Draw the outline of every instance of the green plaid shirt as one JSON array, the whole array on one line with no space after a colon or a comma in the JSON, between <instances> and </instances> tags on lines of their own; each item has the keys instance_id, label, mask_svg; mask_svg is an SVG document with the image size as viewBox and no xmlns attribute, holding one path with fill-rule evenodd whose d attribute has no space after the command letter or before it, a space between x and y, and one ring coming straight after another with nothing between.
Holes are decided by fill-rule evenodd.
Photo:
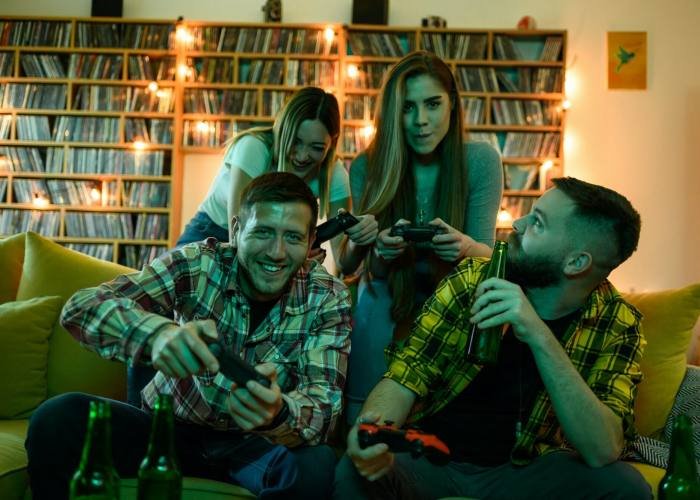
<instances>
[{"instance_id":1,"label":"green plaid shirt","mask_svg":"<svg viewBox=\"0 0 700 500\"><path fill-rule=\"evenodd\" d=\"M463 260L451 275L441 282L433 296L427 301L404 347L387 349L389 367L385 377L396 381L416 393L418 397L409 420L415 422L440 410L464 390L480 371L481 367L465 360L468 331L469 306L477 285L483 280L488 259L471 258ZM625 440L630 441L635 435L633 408L637 386L642 377L639 363L645 342L640 332L641 314L632 306L626 303L607 279L590 294L584 307L580 319L568 328L561 342L575 368L600 400L622 419ZM539 454L558 448L572 448L566 442L546 391L542 390L538 394L528 419L511 453L512 463L525 464Z\"/></svg>"},{"instance_id":2,"label":"green plaid shirt","mask_svg":"<svg viewBox=\"0 0 700 500\"><path fill-rule=\"evenodd\" d=\"M288 289L253 332L249 332L250 303L238 286L239 265L235 250L228 245L207 240L177 249L158 258L140 272L121 276L100 286L79 291L65 304L61 320L66 329L84 345L104 357L132 363L150 364L150 354L147 342L163 328L175 324L172 314L176 311L181 321L211 319L215 321L219 338L228 350L239 354L251 364L270 362L275 365L281 390L289 411L288 419L276 428L259 432L275 442L292 446L303 443L315 444L326 439L341 412L351 326L350 293L341 281L328 274L322 266L309 259L293 278ZM142 393L146 407L152 408L158 393L173 393L176 416L180 419L222 430L237 427L225 407L231 384L221 373L175 379L158 372Z\"/></svg>"}]
</instances>

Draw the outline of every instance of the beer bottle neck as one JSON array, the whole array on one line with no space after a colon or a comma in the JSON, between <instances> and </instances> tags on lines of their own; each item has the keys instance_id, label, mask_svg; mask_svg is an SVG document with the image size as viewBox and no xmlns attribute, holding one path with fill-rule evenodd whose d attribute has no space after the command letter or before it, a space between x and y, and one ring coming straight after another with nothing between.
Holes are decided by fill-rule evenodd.
<instances>
[{"instance_id":1,"label":"beer bottle neck","mask_svg":"<svg viewBox=\"0 0 700 500\"><path fill-rule=\"evenodd\" d=\"M168 457L174 456L174 421L171 409L167 407L161 407L156 409L153 421L153 426L147 452L148 458L155 459L163 456Z\"/></svg>"},{"instance_id":2,"label":"beer bottle neck","mask_svg":"<svg viewBox=\"0 0 700 500\"><path fill-rule=\"evenodd\" d=\"M109 420L103 416L91 415L88 425L88 432L81 459L80 467L82 470L99 469L106 469L111 467L111 432Z\"/></svg>"},{"instance_id":3,"label":"beer bottle neck","mask_svg":"<svg viewBox=\"0 0 700 500\"><path fill-rule=\"evenodd\" d=\"M692 428L689 423L684 420L676 424L672 435L671 450L669 457L669 466L668 471L675 476L680 476L688 478L692 478L697 482L697 474L694 454L693 443Z\"/></svg>"}]
</instances>

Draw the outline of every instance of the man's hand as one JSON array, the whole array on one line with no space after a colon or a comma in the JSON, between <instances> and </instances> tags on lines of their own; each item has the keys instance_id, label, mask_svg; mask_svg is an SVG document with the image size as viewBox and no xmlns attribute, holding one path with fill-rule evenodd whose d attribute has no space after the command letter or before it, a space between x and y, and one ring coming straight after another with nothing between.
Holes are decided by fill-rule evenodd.
<instances>
[{"instance_id":1,"label":"man's hand","mask_svg":"<svg viewBox=\"0 0 700 500\"><path fill-rule=\"evenodd\" d=\"M368 412L362 415L351 429L348 435L347 442L347 454L354 464L358 472L369 481L377 480L386 474L393 468L394 462L394 454L390 452L387 444L383 443L376 444L363 449L360 447L358 439L358 428L360 422L369 423L377 423L380 418L376 413Z\"/></svg>"},{"instance_id":2,"label":"man's hand","mask_svg":"<svg viewBox=\"0 0 700 500\"><path fill-rule=\"evenodd\" d=\"M271 382L271 387L267 388L253 380L248 381L246 387L238 387L234 382L231 387L231 391L227 400L227 405L229 412L239 427L245 431L269 425L281 410L284 403L281 397L281 390L277 383L277 374L274 365L270 363L255 366L256 370L269 378Z\"/></svg>"},{"instance_id":3,"label":"man's hand","mask_svg":"<svg viewBox=\"0 0 700 500\"><path fill-rule=\"evenodd\" d=\"M378 224L374 216L375 215L368 214L355 217L359 220L359 222L345 231L351 241L357 245L364 246L374 243L378 235Z\"/></svg>"},{"instance_id":4,"label":"man's hand","mask_svg":"<svg viewBox=\"0 0 700 500\"><path fill-rule=\"evenodd\" d=\"M209 319L192 321L180 326L171 326L160 331L151 342L151 358L153 367L168 376L176 378L184 378L191 375L200 374L207 370L214 372L218 371L219 367L218 361L209 350L203 338L214 341L218 338L215 321Z\"/></svg>"},{"instance_id":5,"label":"man's hand","mask_svg":"<svg viewBox=\"0 0 700 500\"><path fill-rule=\"evenodd\" d=\"M375 254L387 262L395 259L400 256L408 245L401 236L388 236L392 228L386 228L378 233L375 244ZM399 219L395 225L406 225L410 224L410 221L403 219Z\"/></svg>"},{"instance_id":6,"label":"man's hand","mask_svg":"<svg viewBox=\"0 0 700 500\"><path fill-rule=\"evenodd\" d=\"M470 237L449 225L440 218L436 218L429 222L429 225L440 228L442 232L433 237L432 241L433 249L436 255L443 260L449 262L453 262L461 260L468 255L471 248L476 242Z\"/></svg>"},{"instance_id":7,"label":"man's hand","mask_svg":"<svg viewBox=\"0 0 700 500\"><path fill-rule=\"evenodd\" d=\"M550 330L538 315L520 287L514 283L498 278L489 278L478 285L476 292L476 299L470 311L472 315L469 322L475 323L482 329L510 323L517 338L533 347L536 343L541 342Z\"/></svg>"}]
</instances>

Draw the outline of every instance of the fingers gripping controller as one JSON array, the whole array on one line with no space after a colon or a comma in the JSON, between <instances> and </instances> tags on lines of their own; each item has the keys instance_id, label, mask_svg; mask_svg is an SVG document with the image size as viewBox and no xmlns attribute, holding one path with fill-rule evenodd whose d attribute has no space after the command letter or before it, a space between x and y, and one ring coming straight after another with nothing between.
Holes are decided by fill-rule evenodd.
<instances>
[{"instance_id":1,"label":"fingers gripping controller","mask_svg":"<svg viewBox=\"0 0 700 500\"><path fill-rule=\"evenodd\" d=\"M348 212L341 212L336 216L328 220L316 228L316 238L313 245L314 248L319 247L324 242L331 239L341 233L342 233L359 222L359 219L358 219Z\"/></svg>"},{"instance_id":2,"label":"fingers gripping controller","mask_svg":"<svg viewBox=\"0 0 700 500\"><path fill-rule=\"evenodd\" d=\"M389 236L401 236L405 241L420 242L424 242L431 241L434 236L442 233L441 228L430 225L425 226L403 225L394 225L391 229Z\"/></svg>"},{"instance_id":3,"label":"fingers gripping controller","mask_svg":"<svg viewBox=\"0 0 700 500\"><path fill-rule=\"evenodd\" d=\"M424 455L431 463L438 465L446 465L450 460L450 452L446 444L434 435L424 433L416 429L400 429L391 424L380 425L369 423L361 423L358 430L358 440L361 448L366 448L378 443L386 443L392 452L410 452L412 457L417 458Z\"/></svg>"},{"instance_id":4,"label":"fingers gripping controller","mask_svg":"<svg viewBox=\"0 0 700 500\"><path fill-rule=\"evenodd\" d=\"M270 380L264 375L255 370L251 365L235 354L228 354L219 343L215 343L208 346L212 354L219 360L220 371L225 377L234 382L240 387L246 387L248 380L254 380L268 388L271 386Z\"/></svg>"}]
</instances>

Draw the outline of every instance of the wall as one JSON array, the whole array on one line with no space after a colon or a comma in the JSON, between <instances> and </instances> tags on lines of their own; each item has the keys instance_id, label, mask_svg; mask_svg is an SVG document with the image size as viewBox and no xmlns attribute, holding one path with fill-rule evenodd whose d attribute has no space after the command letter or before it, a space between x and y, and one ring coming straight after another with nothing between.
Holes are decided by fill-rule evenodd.
<instances>
[{"instance_id":1,"label":"wall","mask_svg":"<svg viewBox=\"0 0 700 500\"><path fill-rule=\"evenodd\" d=\"M542 28L569 30L568 69L571 83L576 83L569 92L573 107L568 111L567 126L566 168L569 175L609 186L626 194L641 213L643 222L642 238L637 253L614 273L613 280L621 290L654 290L700 281L700 260L694 254L700 247L700 225L697 221L700 204L696 195L700 190L700 62L695 49L700 46L696 29L700 22L700 2L693 0L662 2L651 0L620 0L616 1L544 0L433 0L429 3L422 0L390 0L389 25L417 25L424 15L439 15L447 19L449 27L485 28L514 27L521 15L531 14ZM176 18L179 14L191 19L260 22L263 0L201 0L194 2L183 0L125 0L124 15L130 18ZM648 89L644 91L609 91L606 87L606 31L648 31ZM284 22L351 22L352 1L303 0L282 0ZM185 166L185 196L183 202L183 222L193 213L217 167L217 155L188 156ZM90 0L4 0L0 13L19 15L89 15Z\"/></svg>"}]
</instances>

